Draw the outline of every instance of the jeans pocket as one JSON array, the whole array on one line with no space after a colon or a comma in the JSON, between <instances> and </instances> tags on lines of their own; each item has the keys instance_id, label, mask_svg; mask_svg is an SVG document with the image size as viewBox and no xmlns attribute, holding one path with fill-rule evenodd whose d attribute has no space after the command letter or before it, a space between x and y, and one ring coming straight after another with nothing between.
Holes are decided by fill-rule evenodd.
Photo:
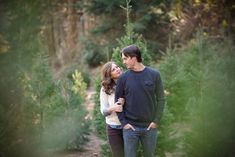
<instances>
[{"instance_id":1,"label":"jeans pocket","mask_svg":"<svg viewBox=\"0 0 235 157\"><path fill-rule=\"evenodd\" d=\"M123 128L123 131L130 132L131 131L135 131L131 128L129 128L127 129Z\"/></svg>"}]
</instances>

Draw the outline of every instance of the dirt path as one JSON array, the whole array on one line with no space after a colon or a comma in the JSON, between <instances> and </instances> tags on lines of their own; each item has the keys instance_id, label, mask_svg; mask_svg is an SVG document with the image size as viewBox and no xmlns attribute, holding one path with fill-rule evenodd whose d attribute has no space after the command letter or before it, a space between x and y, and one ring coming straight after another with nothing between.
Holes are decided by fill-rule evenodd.
<instances>
[{"instance_id":1,"label":"dirt path","mask_svg":"<svg viewBox=\"0 0 235 157\"><path fill-rule=\"evenodd\" d=\"M101 142L94 133L93 131L89 136L88 139L90 140L84 145L84 149L82 151L76 152L71 152L63 153L59 155L55 156L58 157L100 157L100 144Z\"/></svg>"},{"instance_id":2,"label":"dirt path","mask_svg":"<svg viewBox=\"0 0 235 157\"><path fill-rule=\"evenodd\" d=\"M77 153L72 156L66 156L69 157L99 157L100 151L100 146L103 141L102 141L97 137L93 128L92 127L92 131L88 137L88 141L89 140L85 145L84 147L84 151L80 152ZM92 99L94 94L95 94L95 90L93 88L89 88L87 91L87 95L85 103L85 105L89 113L88 115L91 120L92 118L92 113L95 105Z\"/></svg>"}]
</instances>

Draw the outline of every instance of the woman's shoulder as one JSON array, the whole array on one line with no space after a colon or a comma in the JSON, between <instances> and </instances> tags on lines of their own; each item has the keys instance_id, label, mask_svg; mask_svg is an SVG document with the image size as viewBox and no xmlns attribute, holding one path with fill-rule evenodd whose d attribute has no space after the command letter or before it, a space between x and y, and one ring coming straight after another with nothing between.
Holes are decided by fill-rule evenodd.
<instances>
[{"instance_id":1,"label":"woman's shoulder","mask_svg":"<svg viewBox=\"0 0 235 157\"><path fill-rule=\"evenodd\" d=\"M100 92L103 93L105 93L105 89L102 85L100 88Z\"/></svg>"}]
</instances>

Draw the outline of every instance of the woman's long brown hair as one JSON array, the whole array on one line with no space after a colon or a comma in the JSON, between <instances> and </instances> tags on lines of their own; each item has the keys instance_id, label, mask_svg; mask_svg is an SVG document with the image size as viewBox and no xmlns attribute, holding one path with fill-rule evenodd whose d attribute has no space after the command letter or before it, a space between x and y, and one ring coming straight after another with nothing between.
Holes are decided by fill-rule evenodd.
<instances>
[{"instance_id":1,"label":"woman's long brown hair","mask_svg":"<svg viewBox=\"0 0 235 157\"><path fill-rule=\"evenodd\" d=\"M115 85L116 85L114 80L111 78L112 64L113 64L115 63L110 61L103 65L101 73L101 85L103 86L104 90L105 93L109 95L113 93L115 89Z\"/></svg>"}]
</instances>

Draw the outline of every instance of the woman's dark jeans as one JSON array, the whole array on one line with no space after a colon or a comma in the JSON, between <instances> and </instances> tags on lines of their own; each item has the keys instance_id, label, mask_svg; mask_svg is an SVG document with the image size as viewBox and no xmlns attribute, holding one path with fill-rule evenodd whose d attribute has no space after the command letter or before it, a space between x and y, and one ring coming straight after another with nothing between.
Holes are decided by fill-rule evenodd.
<instances>
[{"instance_id":1,"label":"woman's dark jeans","mask_svg":"<svg viewBox=\"0 0 235 157\"><path fill-rule=\"evenodd\" d=\"M115 157L124 157L124 151L123 134L122 129L118 129L112 128L108 125L106 127L107 135L110 147L112 152L112 156Z\"/></svg>"}]
</instances>

